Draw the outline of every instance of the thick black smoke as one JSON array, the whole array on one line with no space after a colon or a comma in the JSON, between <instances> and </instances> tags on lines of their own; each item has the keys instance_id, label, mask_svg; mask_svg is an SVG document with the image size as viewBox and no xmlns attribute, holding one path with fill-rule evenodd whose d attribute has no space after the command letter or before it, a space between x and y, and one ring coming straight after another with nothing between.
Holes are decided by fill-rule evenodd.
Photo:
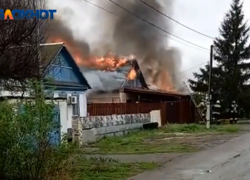
<instances>
[{"instance_id":1,"label":"thick black smoke","mask_svg":"<svg viewBox=\"0 0 250 180\"><path fill-rule=\"evenodd\" d=\"M72 29L69 28L71 27L66 26L63 21L59 19L55 19L50 21L49 24L48 33L49 31L48 37L52 42L55 40L59 39L66 43L68 46L69 50L73 53L79 53L82 57L86 57L88 56L90 52L90 48L87 42L80 40L80 41L76 38L73 35Z\"/></svg>"},{"instance_id":2,"label":"thick black smoke","mask_svg":"<svg viewBox=\"0 0 250 180\"><path fill-rule=\"evenodd\" d=\"M74 29L67 30L67 28L62 28L63 23L59 24L54 23L52 29L57 35L59 34L67 39L71 41L72 46L77 47L82 50L82 55L96 54L100 55L100 52L103 56L108 50L112 50L115 54L124 55L134 54L137 58L146 80L149 84L153 84L164 90L173 90L177 85L179 81L177 74L179 73L179 68L181 65L179 54L177 50L172 48L169 48L167 34L146 22L135 17L131 14L134 14L172 33L172 26L168 19L138 0L114 0L114 2L129 10L131 13L128 12L107 0L108 1L98 0L92 2L107 9L117 15L112 17L112 15L99 9L99 22L95 22L101 26L98 30L101 30L103 35L99 37L99 41L94 44L89 43L88 46L85 41L81 43L71 36ZM143 0L147 3L159 10L167 14L171 15L174 0L161 0ZM102 75L98 75L100 80L98 82L103 90L107 87L119 88L120 84L120 76L118 77L119 81L116 87L113 74L110 82L111 86L108 85L108 74L103 73ZM82 7L83 12L87 5L89 8L91 5L82 0L78 3ZM97 29L93 29L93 33L96 33ZM72 16L77 16L71 11ZM85 22L78 22L82 25ZM105 82L101 86L100 82ZM98 8L94 6L90 8Z\"/></svg>"},{"instance_id":3,"label":"thick black smoke","mask_svg":"<svg viewBox=\"0 0 250 180\"><path fill-rule=\"evenodd\" d=\"M156 85L160 88L172 90L177 85L178 79L176 75L179 71L178 67L180 67L180 59L178 56L178 51L174 49L167 49L168 43L167 34L158 29L154 26L150 24L150 22L159 27L165 30L170 32L172 31L170 22L163 16L154 10L138 0L128 1L116 0L115 2L121 5L130 11L131 13L121 9L115 13L121 18L118 18L114 26L113 39L116 45L115 52L119 53L123 53L127 54L132 53L141 59L140 63L148 83L152 83ZM173 1L169 0L162 1L163 4L156 0L144 0L144 1L160 11L170 15L173 5ZM114 10L119 9L115 4L110 4L109 8ZM167 76L165 79L168 82L163 82L164 78L161 76ZM133 14L141 18L136 18ZM169 88L166 88L167 84L169 84ZM148 23L140 19L148 21Z\"/></svg>"}]
</instances>

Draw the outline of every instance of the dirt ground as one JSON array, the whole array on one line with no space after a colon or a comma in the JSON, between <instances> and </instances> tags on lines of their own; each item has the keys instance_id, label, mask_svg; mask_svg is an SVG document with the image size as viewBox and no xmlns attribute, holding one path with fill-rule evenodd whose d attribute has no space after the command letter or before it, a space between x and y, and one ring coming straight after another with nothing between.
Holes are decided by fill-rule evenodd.
<instances>
[{"instance_id":1,"label":"dirt ground","mask_svg":"<svg viewBox=\"0 0 250 180\"><path fill-rule=\"evenodd\" d=\"M173 143L187 145L195 147L200 150L202 150L216 146L224 143L235 137L239 136L241 134L219 134L201 135L187 135L186 133L186 135L178 137L172 138L166 140L165 143Z\"/></svg>"},{"instance_id":2,"label":"dirt ground","mask_svg":"<svg viewBox=\"0 0 250 180\"><path fill-rule=\"evenodd\" d=\"M232 139L233 138L240 136L241 134L248 133L250 132L250 124L239 124L240 130L238 133L226 134L213 134L215 133L207 134L193 134L179 133L175 133L175 136L173 137L168 137L161 139L162 138L156 139L149 139L147 140L151 142L149 143L156 144L158 143L163 144L178 144L191 146L195 147L199 150L203 150L222 144Z\"/></svg>"},{"instance_id":3,"label":"dirt ground","mask_svg":"<svg viewBox=\"0 0 250 180\"><path fill-rule=\"evenodd\" d=\"M182 144L186 145L193 146L200 150L204 150L224 143L235 137L239 136L241 134L228 135L230 134L226 135L213 135L195 136L191 135L183 137L178 137L166 139L165 140L164 144L173 143L174 140L176 144ZM142 154L118 154L100 155L96 154L94 155L90 155L88 156L95 157L99 157L99 156L107 158L112 158L117 159L123 162L155 162L161 164L163 164L172 161L173 159L180 158L184 156L186 157L187 156L196 152L190 152L186 153L162 153ZM154 139L151 143L156 143ZM161 145L163 143L162 139L161 141Z\"/></svg>"},{"instance_id":4,"label":"dirt ground","mask_svg":"<svg viewBox=\"0 0 250 180\"><path fill-rule=\"evenodd\" d=\"M228 134L203 134L205 135L197 134L175 133L175 136L161 138L151 139L145 139L146 143L159 144L177 144L186 145L194 147L198 150L200 151L208 149L224 143L228 141L245 133L249 133L250 131L250 124L243 124L245 125L240 125L240 132L236 133ZM174 153L161 153L139 154L107 154L103 155L97 154L87 155L90 157L99 157L112 158L120 160L122 162L155 162L161 164L165 164L175 159L175 160L180 158L189 156L196 152L190 152L176 153L172 152Z\"/></svg>"}]
</instances>

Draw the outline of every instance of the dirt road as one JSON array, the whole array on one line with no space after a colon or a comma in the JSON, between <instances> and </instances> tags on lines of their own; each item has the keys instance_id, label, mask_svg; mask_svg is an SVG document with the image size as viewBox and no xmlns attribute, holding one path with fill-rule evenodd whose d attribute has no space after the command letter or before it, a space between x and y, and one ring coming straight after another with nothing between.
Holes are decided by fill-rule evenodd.
<instances>
[{"instance_id":1,"label":"dirt road","mask_svg":"<svg viewBox=\"0 0 250 180\"><path fill-rule=\"evenodd\" d=\"M189 156L184 156L180 158L177 158L172 161L167 163L160 169L143 173L129 179L132 180L156 180L154 179L161 180L222 180L242 180L249 179L249 175L248 171L250 168L249 164L250 160L250 155L249 148L250 144L249 141L250 137L250 133L246 133L230 140L225 143L191 155ZM233 177L233 172L235 174Z\"/></svg>"}]
</instances>

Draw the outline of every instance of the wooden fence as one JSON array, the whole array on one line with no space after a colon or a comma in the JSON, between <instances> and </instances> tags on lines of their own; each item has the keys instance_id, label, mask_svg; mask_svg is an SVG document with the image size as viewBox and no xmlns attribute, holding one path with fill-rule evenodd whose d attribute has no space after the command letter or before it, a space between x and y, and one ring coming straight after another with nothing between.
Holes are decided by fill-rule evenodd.
<instances>
[{"instance_id":1,"label":"wooden fence","mask_svg":"<svg viewBox=\"0 0 250 180\"><path fill-rule=\"evenodd\" d=\"M192 113L193 109L192 110L190 102L185 101L181 102L182 101L176 102L178 101L174 102L152 103L100 103L88 104L87 109L89 116L100 116L104 115L123 114L130 114L145 113L149 113L153 110L159 110L161 111L161 115L162 123L163 125L167 123L190 123L194 122L194 113Z\"/></svg>"},{"instance_id":2,"label":"wooden fence","mask_svg":"<svg viewBox=\"0 0 250 180\"><path fill-rule=\"evenodd\" d=\"M160 110L161 108L161 103L96 103L92 104L88 104L87 109L88 112L90 116L104 115L121 114L131 114L144 113L148 113L153 110Z\"/></svg>"}]
</instances>

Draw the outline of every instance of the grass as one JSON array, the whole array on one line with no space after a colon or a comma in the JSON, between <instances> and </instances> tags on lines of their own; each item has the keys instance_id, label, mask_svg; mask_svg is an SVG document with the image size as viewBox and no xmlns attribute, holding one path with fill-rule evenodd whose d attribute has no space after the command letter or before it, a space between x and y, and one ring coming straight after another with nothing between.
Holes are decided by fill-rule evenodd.
<instances>
[{"instance_id":1,"label":"grass","mask_svg":"<svg viewBox=\"0 0 250 180\"><path fill-rule=\"evenodd\" d=\"M93 158L91 159L85 159L82 163L78 165L78 168L74 170L72 174L74 174L73 179L76 180L112 180L125 179L129 177L133 176L147 170L151 170L159 166L155 163L146 162L140 163L121 163L115 160L106 158Z\"/></svg>"},{"instance_id":2,"label":"grass","mask_svg":"<svg viewBox=\"0 0 250 180\"><path fill-rule=\"evenodd\" d=\"M181 125L173 124L162 128L158 130L154 130L140 131L133 132L124 136L106 137L95 143L90 146L95 147L90 153L109 154L128 154L159 153L179 153L199 151L199 148L193 145L188 144L185 140L186 136L196 136L194 137L210 134L224 134L237 133L239 130L239 126L235 125L213 125L210 129L206 129L205 125L191 124L183 124Z\"/></svg>"},{"instance_id":3,"label":"grass","mask_svg":"<svg viewBox=\"0 0 250 180\"><path fill-rule=\"evenodd\" d=\"M169 125L163 128L162 130L167 133L193 133L191 134L198 133L235 133L239 131L240 130L238 125L233 125L229 124L225 125L212 125L210 129L206 129L206 127L205 125L193 124L171 124L173 125Z\"/></svg>"}]
</instances>

